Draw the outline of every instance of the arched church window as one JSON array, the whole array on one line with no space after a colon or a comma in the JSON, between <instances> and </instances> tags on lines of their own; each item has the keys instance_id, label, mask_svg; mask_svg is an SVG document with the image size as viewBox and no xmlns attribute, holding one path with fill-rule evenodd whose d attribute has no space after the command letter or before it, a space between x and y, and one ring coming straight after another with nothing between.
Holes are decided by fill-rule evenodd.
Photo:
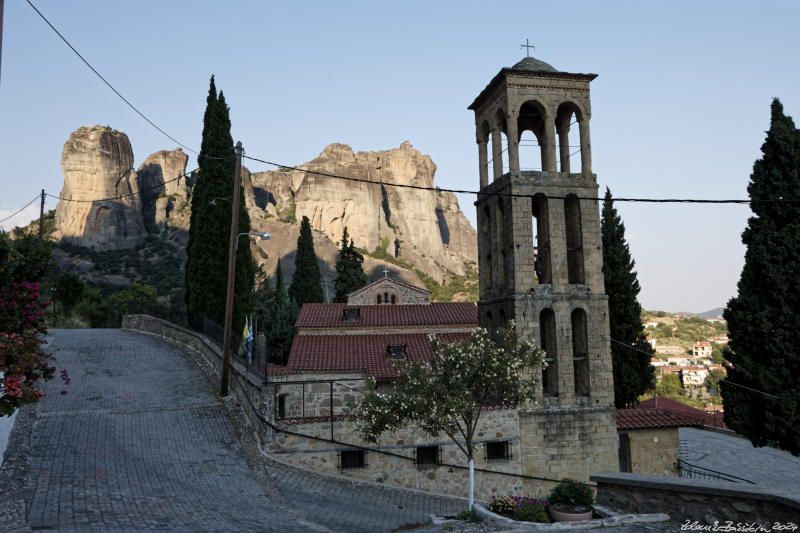
<instances>
[{"instance_id":1,"label":"arched church window","mask_svg":"<svg viewBox=\"0 0 800 533\"><path fill-rule=\"evenodd\" d=\"M571 317L572 333L573 355L573 363L575 392L576 396L588 396L590 392L589 358L587 318L584 309L575 309L572 313Z\"/></svg>"},{"instance_id":2,"label":"arched church window","mask_svg":"<svg viewBox=\"0 0 800 533\"><path fill-rule=\"evenodd\" d=\"M542 372L542 383L544 396L558 396L559 392L558 373L558 362L556 340L555 317L554 313L552 309L545 309L540 312L539 320L540 342L542 350L545 351L545 360L546 365Z\"/></svg>"}]
</instances>

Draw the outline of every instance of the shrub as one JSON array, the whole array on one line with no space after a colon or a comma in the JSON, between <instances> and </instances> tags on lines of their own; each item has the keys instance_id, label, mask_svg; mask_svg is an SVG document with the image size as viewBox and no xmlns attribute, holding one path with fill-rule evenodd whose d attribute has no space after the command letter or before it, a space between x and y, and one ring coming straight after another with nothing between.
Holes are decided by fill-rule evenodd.
<instances>
[{"instance_id":1,"label":"shrub","mask_svg":"<svg viewBox=\"0 0 800 533\"><path fill-rule=\"evenodd\" d=\"M493 496L489 506L489 511L506 516L511 516L516 510L516 503L512 497L508 496L503 496L499 498Z\"/></svg>"},{"instance_id":2,"label":"shrub","mask_svg":"<svg viewBox=\"0 0 800 533\"><path fill-rule=\"evenodd\" d=\"M551 491L549 499L551 503L556 503L576 505L589 505L593 503L593 495L594 489L587 484L570 478L563 478L561 482Z\"/></svg>"},{"instance_id":3,"label":"shrub","mask_svg":"<svg viewBox=\"0 0 800 533\"><path fill-rule=\"evenodd\" d=\"M550 521L547 510L546 502L536 500L532 500L527 502L518 504L514 516L516 520L531 522L545 523L549 523Z\"/></svg>"}]
</instances>

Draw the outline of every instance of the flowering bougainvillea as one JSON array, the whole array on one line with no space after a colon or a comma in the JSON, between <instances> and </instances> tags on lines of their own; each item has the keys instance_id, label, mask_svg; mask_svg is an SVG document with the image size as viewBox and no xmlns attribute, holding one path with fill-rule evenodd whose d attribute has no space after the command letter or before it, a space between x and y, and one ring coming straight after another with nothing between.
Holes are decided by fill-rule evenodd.
<instances>
[{"instance_id":1,"label":"flowering bougainvillea","mask_svg":"<svg viewBox=\"0 0 800 533\"><path fill-rule=\"evenodd\" d=\"M427 362L394 362L404 378L395 382L391 391L383 393L374 390L364 397L356 412L360 435L366 440L374 442L385 432L395 430L413 423L432 438L444 433L452 439L470 462L475 452L473 440L482 411L489 406L513 406L534 401L543 364L543 351L533 342L517 338L512 321L507 329L498 330L494 341L485 328L477 328L466 341L445 343L435 335L429 335L433 357Z\"/></svg>"},{"instance_id":2,"label":"flowering bougainvillea","mask_svg":"<svg viewBox=\"0 0 800 533\"><path fill-rule=\"evenodd\" d=\"M35 401L44 396L38 388L38 381L52 379L56 368L49 365L48 357L41 349L42 342L41 334L46 332L44 321L44 311L49 303L41 301L38 283L10 283L6 289L0 292L0 369L5 375L0 381L0 416L9 415L24 403Z\"/></svg>"}]
</instances>

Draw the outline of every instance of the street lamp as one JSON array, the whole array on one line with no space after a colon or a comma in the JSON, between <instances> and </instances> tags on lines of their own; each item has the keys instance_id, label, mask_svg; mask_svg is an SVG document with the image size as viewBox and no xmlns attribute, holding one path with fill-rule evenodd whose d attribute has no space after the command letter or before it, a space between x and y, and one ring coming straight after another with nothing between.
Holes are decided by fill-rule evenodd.
<instances>
[{"instance_id":1,"label":"street lamp","mask_svg":"<svg viewBox=\"0 0 800 533\"><path fill-rule=\"evenodd\" d=\"M258 240L267 240L271 239L271 234L268 232L251 232L247 233L238 233L237 238L235 249L238 250L238 239L242 236L246 235L257 236L261 238Z\"/></svg>"}]
</instances>

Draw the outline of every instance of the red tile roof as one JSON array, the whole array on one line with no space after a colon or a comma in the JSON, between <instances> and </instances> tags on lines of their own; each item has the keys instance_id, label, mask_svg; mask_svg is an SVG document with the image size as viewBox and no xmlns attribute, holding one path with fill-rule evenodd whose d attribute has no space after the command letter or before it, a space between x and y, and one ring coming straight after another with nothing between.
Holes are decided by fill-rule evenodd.
<instances>
[{"instance_id":1,"label":"red tile roof","mask_svg":"<svg viewBox=\"0 0 800 533\"><path fill-rule=\"evenodd\" d=\"M662 409L618 409L616 415L617 429L623 430L657 428L693 426L703 426L702 417L699 419L693 415Z\"/></svg>"},{"instance_id":2,"label":"red tile roof","mask_svg":"<svg viewBox=\"0 0 800 533\"><path fill-rule=\"evenodd\" d=\"M640 402L636 408L641 410L648 409L657 409L668 410L677 413L693 416L701 420L705 413L700 410L663 396L660 396L654 399L652 398Z\"/></svg>"},{"instance_id":3,"label":"red tile roof","mask_svg":"<svg viewBox=\"0 0 800 533\"><path fill-rule=\"evenodd\" d=\"M428 326L458 324L477 327L477 307L474 303L464 302L451 302L447 303L439 303L404 305L358 305L315 303L304 304L294 325L299 328L348 328L394 326ZM343 321L343 309L360 309L360 316L357 321Z\"/></svg>"},{"instance_id":4,"label":"red tile roof","mask_svg":"<svg viewBox=\"0 0 800 533\"><path fill-rule=\"evenodd\" d=\"M295 335L287 367L293 371L302 372L337 372L348 371L363 372L370 377L387 377L396 376L397 372L387 354L387 346L392 345L406 345L405 359L412 361L424 361L431 357L430 345L426 333L410 333L408 334L346 335ZM464 340L469 337L469 333L451 333L439 335L441 339L447 342Z\"/></svg>"}]
</instances>

